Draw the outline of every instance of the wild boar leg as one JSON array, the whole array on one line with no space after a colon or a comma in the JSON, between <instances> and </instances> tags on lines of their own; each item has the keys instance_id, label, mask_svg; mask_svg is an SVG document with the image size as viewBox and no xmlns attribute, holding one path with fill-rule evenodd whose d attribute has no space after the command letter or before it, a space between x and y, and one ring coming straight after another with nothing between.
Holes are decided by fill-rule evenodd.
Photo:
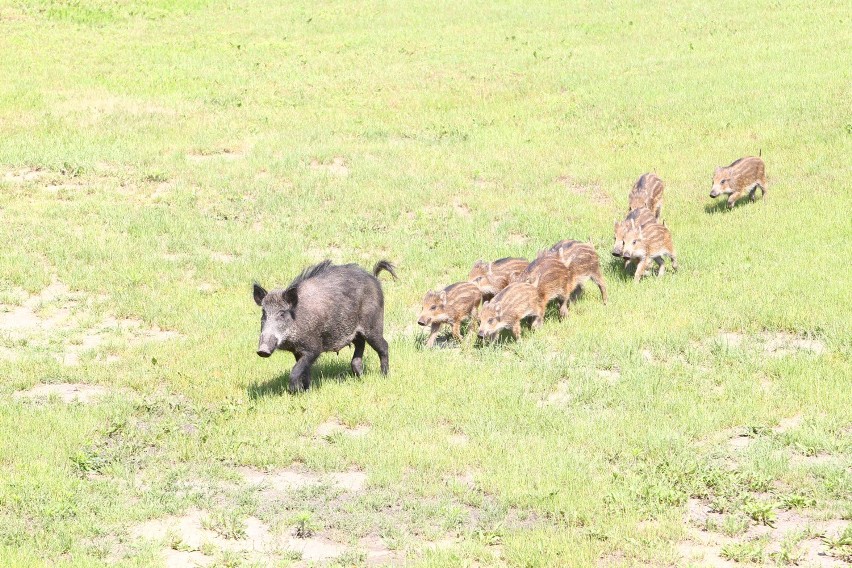
<instances>
[{"instance_id":1,"label":"wild boar leg","mask_svg":"<svg viewBox=\"0 0 852 568\"><path fill-rule=\"evenodd\" d=\"M634 282L639 282L644 274L646 270L648 262L648 258L642 258L636 268L634 278Z\"/></svg>"},{"instance_id":2,"label":"wild boar leg","mask_svg":"<svg viewBox=\"0 0 852 568\"><path fill-rule=\"evenodd\" d=\"M727 201L727 205L729 209L734 207L734 205L738 199L739 200L743 195L745 191L739 191L730 195Z\"/></svg>"},{"instance_id":3,"label":"wild boar leg","mask_svg":"<svg viewBox=\"0 0 852 568\"><path fill-rule=\"evenodd\" d=\"M608 300L607 288L602 276L599 274L591 276L592 281L598 286L601 293L603 303L606 305Z\"/></svg>"},{"instance_id":4,"label":"wild boar leg","mask_svg":"<svg viewBox=\"0 0 852 568\"><path fill-rule=\"evenodd\" d=\"M353 339L354 351L351 363L352 372L359 378L363 372L363 362L362 360L365 347L365 338L359 334Z\"/></svg>"},{"instance_id":5,"label":"wild boar leg","mask_svg":"<svg viewBox=\"0 0 852 568\"><path fill-rule=\"evenodd\" d=\"M516 341L520 338L521 332L520 320L519 320L514 323L514 324L511 329L512 334Z\"/></svg>"},{"instance_id":6,"label":"wild boar leg","mask_svg":"<svg viewBox=\"0 0 852 568\"><path fill-rule=\"evenodd\" d=\"M431 327L431 331L430 335L427 340L426 345L429 348L433 347L434 343L435 343L436 337L440 329L441 325L440 323L432 323Z\"/></svg>"},{"instance_id":7,"label":"wild boar leg","mask_svg":"<svg viewBox=\"0 0 852 568\"><path fill-rule=\"evenodd\" d=\"M319 353L302 353L299 357L298 361L291 371L289 389L293 393L310 387L310 368L319 356Z\"/></svg>"},{"instance_id":8,"label":"wild boar leg","mask_svg":"<svg viewBox=\"0 0 852 568\"><path fill-rule=\"evenodd\" d=\"M388 343L378 332L366 337L367 343L377 352L380 358L380 370L383 375L387 375L389 370L388 355Z\"/></svg>"},{"instance_id":9,"label":"wild boar leg","mask_svg":"<svg viewBox=\"0 0 852 568\"><path fill-rule=\"evenodd\" d=\"M676 272L678 268L676 256L673 252L669 256L671 260L671 267L674 272Z\"/></svg>"},{"instance_id":10,"label":"wild boar leg","mask_svg":"<svg viewBox=\"0 0 852 568\"><path fill-rule=\"evenodd\" d=\"M455 340L459 342L463 341L462 340L461 335L461 323L460 319L453 322L452 327L452 334Z\"/></svg>"},{"instance_id":11,"label":"wild boar leg","mask_svg":"<svg viewBox=\"0 0 852 568\"><path fill-rule=\"evenodd\" d=\"M562 301L560 305L559 312L559 318L561 319L567 316L569 312L568 307L568 300L571 295L567 295Z\"/></svg>"},{"instance_id":12,"label":"wild boar leg","mask_svg":"<svg viewBox=\"0 0 852 568\"><path fill-rule=\"evenodd\" d=\"M654 260L658 266L657 275L657 277L661 277L664 274L665 270L665 257L662 256L654 258Z\"/></svg>"}]
</instances>

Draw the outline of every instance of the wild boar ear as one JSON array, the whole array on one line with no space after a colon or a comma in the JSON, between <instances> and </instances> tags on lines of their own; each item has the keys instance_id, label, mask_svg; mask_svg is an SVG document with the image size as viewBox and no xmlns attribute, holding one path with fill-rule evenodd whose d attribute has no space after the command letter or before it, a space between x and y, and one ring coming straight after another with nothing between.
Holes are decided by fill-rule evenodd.
<instances>
[{"instance_id":1,"label":"wild boar ear","mask_svg":"<svg viewBox=\"0 0 852 568\"><path fill-rule=\"evenodd\" d=\"M255 282L253 286L253 294L254 300L258 306L261 306L263 300L266 296L267 292L259 283Z\"/></svg>"},{"instance_id":2,"label":"wild boar ear","mask_svg":"<svg viewBox=\"0 0 852 568\"><path fill-rule=\"evenodd\" d=\"M439 295L439 300L440 298L441 303L446 303L447 298L447 294L445 290L442 290Z\"/></svg>"},{"instance_id":3,"label":"wild boar ear","mask_svg":"<svg viewBox=\"0 0 852 568\"><path fill-rule=\"evenodd\" d=\"M494 309L495 313L498 318L501 316L502 310L501 305L499 304L497 304Z\"/></svg>"},{"instance_id":4,"label":"wild boar ear","mask_svg":"<svg viewBox=\"0 0 852 568\"><path fill-rule=\"evenodd\" d=\"M291 309L297 305L298 301L298 295L297 288L289 288L283 292L283 300L288 304Z\"/></svg>"},{"instance_id":5,"label":"wild boar ear","mask_svg":"<svg viewBox=\"0 0 852 568\"><path fill-rule=\"evenodd\" d=\"M717 166L714 171L714 174L718 174L722 171L722 167Z\"/></svg>"},{"instance_id":6,"label":"wild boar ear","mask_svg":"<svg viewBox=\"0 0 852 568\"><path fill-rule=\"evenodd\" d=\"M487 274L491 275L493 274L492 263L488 263L487 266Z\"/></svg>"}]
</instances>

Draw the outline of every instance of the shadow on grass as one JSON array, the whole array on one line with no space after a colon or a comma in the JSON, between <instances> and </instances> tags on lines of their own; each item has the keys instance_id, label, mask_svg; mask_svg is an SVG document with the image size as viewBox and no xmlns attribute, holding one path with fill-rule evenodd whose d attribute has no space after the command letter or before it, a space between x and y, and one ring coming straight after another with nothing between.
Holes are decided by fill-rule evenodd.
<instances>
[{"instance_id":1,"label":"shadow on grass","mask_svg":"<svg viewBox=\"0 0 852 568\"><path fill-rule=\"evenodd\" d=\"M726 199L717 198L714 202L706 204L704 207L705 213L710 214L721 213L734 210L747 205L752 205L757 203L757 198L754 202L748 197L744 197L736 201L733 208L728 208ZM763 201L763 197L761 196L759 201Z\"/></svg>"},{"instance_id":2,"label":"shadow on grass","mask_svg":"<svg viewBox=\"0 0 852 568\"><path fill-rule=\"evenodd\" d=\"M473 335L472 341L476 341L476 335L478 331L478 321L472 320L467 320L461 323L460 332L462 338L461 343L455 340L452 335L452 325L445 325L439 332L435 339L435 343L431 349L449 349L461 347L461 344L472 340L468 338ZM426 346L430 331L428 327L425 327L414 338L415 347L420 350L426 350L431 348Z\"/></svg>"},{"instance_id":3,"label":"shadow on grass","mask_svg":"<svg viewBox=\"0 0 852 568\"><path fill-rule=\"evenodd\" d=\"M348 360L331 360L323 361L322 355L311 369L311 389L319 389L325 382L341 383L349 379L355 378ZM267 381L253 383L247 387L247 393L250 399L254 400L265 397L299 393L289 393L290 372L286 371ZM365 352L364 362L366 371L367 362L369 355ZM292 368L294 361L290 358ZM378 367L378 356L375 363Z\"/></svg>"},{"instance_id":4,"label":"shadow on grass","mask_svg":"<svg viewBox=\"0 0 852 568\"><path fill-rule=\"evenodd\" d=\"M610 259L610 266L615 277L624 282L633 281L636 263L632 263L628 268L625 268L624 259L612 257Z\"/></svg>"}]
</instances>

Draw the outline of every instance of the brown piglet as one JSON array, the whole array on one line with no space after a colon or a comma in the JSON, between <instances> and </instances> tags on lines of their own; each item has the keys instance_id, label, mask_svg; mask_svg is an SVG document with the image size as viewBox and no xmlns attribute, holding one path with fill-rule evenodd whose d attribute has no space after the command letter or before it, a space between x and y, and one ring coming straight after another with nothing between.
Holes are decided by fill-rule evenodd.
<instances>
[{"instance_id":1,"label":"brown piglet","mask_svg":"<svg viewBox=\"0 0 852 568\"><path fill-rule=\"evenodd\" d=\"M483 304L479 317L480 324L478 334L479 339L494 338L503 329L510 329L515 339L519 338L521 332L520 323L524 318L533 317L532 328L536 329L542 325L544 310L546 303L541 296L537 287L525 282L514 282L502 290L490 301Z\"/></svg>"},{"instance_id":2,"label":"brown piglet","mask_svg":"<svg viewBox=\"0 0 852 568\"><path fill-rule=\"evenodd\" d=\"M457 341L461 341L461 324L464 319L476 319L477 311L482 302L482 295L477 286L469 282L460 282L449 286L439 291L428 291L423 300L422 310L417 323L422 326L431 326L431 332L426 344L427 347L432 347L440 328L444 324L452 325L452 334Z\"/></svg>"},{"instance_id":3,"label":"brown piglet","mask_svg":"<svg viewBox=\"0 0 852 568\"><path fill-rule=\"evenodd\" d=\"M619 258L625 258L625 269L631 261L630 257L625 257L623 254L625 243L625 237L630 230L637 227L643 227L651 224L656 223L656 219L649 209L642 207L631 211L622 222L616 221L614 226L615 240L612 251L613 256Z\"/></svg>"},{"instance_id":4,"label":"brown piglet","mask_svg":"<svg viewBox=\"0 0 852 568\"><path fill-rule=\"evenodd\" d=\"M570 271L573 284L571 291L572 297L583 289L588 280L592 280L598 287L604 304L608 301L607 287L601 271L599 256L593 246L589 243L580 242L568 248L556 248L560 243L555 244L550 250L556 249L555 255Z\"/></svg>"},{"instance_id":5,"label":"brown piglet","mask_svg":"<svg viewBox=\"0 0 852 568\"><path fill-rule=\"evenodd\" d=\"M765 198L766 188L765 165L762 159L758 157L746 157L737 160L727 167L717 167L714 172L713 181L710 197L715 198L723 194L728 195L727 204L728 208L732 208L736 202L747 193L751 201L755 201L757 188L761 188L761 193Z\"/></svg>"},{"instance_id":6,"label":"brown piglet","mask_svg":"<svg viewBox=\"0 0 852 568\"><path fill-rule=\"evenodd\" d=\"M656 219L660 219L663 203L663 194L665 186L662 180L655 173L645 173L636 181L629 195L629 205L628 212L644 207L653 213Z\"/></svg>"},{"instance_id":7,"label":"brown piglet","mask_svg":"<svg viewBox=\"0 0 852 568\"><path fill-rule=\"evenodd\" d=\"M634 281L638 282L645 273L651 260L657 263L658 267L657 277L662 276L665 270L665 257L670 257L673 271L677 271L677 261L671 234L667 227L663 224L655 223L643 226L633 223L625 237L625 243L623 254L625 258L638 261L634 277Z\"/></svg>"},{"instance_id":8,"label":"brown piglet","mask_svg":"<svg viewBox=\"0 0 852 568\"><path fill-rule=\"evenodd\" d=\"M479 288L485 301L492 298L516 278L518 274L524 271L529 263L526 259L518 258L504 258L491 262L485 262L479 259L472 267L468 279Z\"/></svg>"}]
</instances>

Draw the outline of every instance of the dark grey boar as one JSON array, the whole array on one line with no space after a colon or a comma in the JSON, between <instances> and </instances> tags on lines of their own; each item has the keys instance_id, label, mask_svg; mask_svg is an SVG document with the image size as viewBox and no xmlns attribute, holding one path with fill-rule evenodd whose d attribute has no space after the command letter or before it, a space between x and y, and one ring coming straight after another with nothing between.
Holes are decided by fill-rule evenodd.
<instances>
[{"instance_id":1,"label":"dark grey boar","mask_svg":"<svg viewBox=\"0 0 852 568\"><path fill-rule=\"evenodd\" d=\"M255 302L262 308L261 331L257 353L260 357L269 357L276 349L294 353L296 364L290 372L290 392L310 388L310 368L322 352L336 352L349 345L355 344L351 365L354 375L361 376L363 369L362 359L366 342L379 354L382 374L388 373L388 344L383 336L384 300L382 289L377 277L380 271L385 270L396 279L395 268L390 262L383 260L376 264L371 275L356 264L334 265L328 260L304 270L287 288L268 291L255 282L253 292Z\"/></svg>"}]
</instances>

